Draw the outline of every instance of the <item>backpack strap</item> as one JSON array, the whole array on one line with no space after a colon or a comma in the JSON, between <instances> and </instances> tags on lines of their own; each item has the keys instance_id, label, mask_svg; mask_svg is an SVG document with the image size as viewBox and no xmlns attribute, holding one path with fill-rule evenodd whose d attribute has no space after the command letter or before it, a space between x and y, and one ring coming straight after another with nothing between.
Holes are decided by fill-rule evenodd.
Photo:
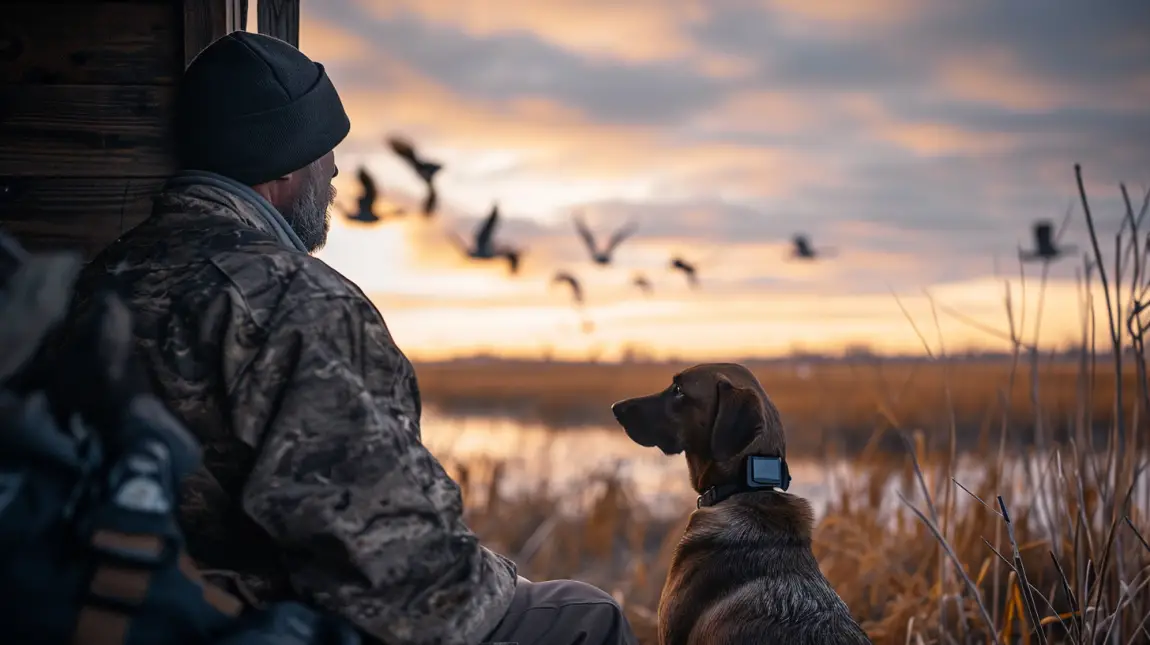
<instances>
[{"instance_id":1,"label":"backpack strap","mask_svg":"<svg viewBox=\"0 0 1150 645\"><path fill-rule=\"evenodd\" d=\"M122 533L108 530L98 530L92 533L91 548L103 561L94 570L88 589L88 596L80 610L72 638L72 645L125 645L130 631L131 612L144 602L151 584L152 568L145 566L128 566L128 562L141 563L162 561L165 544L163 539L158 535ZM109 555L124 562L109 562Z\"/></svg>"},{"instance_id":2,"label":"backpack strap","mask_svg":"<svg viewBox=\"0 0 1150 645\"><path fill-rule=\"evenodd\" d=\"M153 581L154 568L167 561L165 553L168 542L160 535L141 533L125 533L104 529L92 532L91 547L102 561L94 570L88 589L88 595L79 613L72 637L72 645L127 645L134 612L146 601ZM239 617L245 607L240 600L219 587L206 582L188 554L182 549L175 560L181 574L201 590L203 601L219 613L231 618Z\"/></svg>"}]
</instances>

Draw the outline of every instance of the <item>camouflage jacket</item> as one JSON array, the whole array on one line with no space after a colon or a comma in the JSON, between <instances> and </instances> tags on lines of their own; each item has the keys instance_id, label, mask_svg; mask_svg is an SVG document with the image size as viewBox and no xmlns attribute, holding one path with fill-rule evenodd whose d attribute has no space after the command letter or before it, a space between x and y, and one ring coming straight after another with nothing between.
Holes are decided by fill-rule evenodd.
<instances>
[{"instance_id":1,"label":"camouflage jacket","mask_svg":"<svg viewBox=\"0 0 1150 645\"><path fill-rule=\"evenodd\" d=\"M421 442L419 392L413 367L393 341L381 315L360 289L324 262L305 253L268 216L271 205L246 187L194 184L165 186L150 218L109 246L84 269L78 288L77 309L95 288L107 285L121 294L136 313L136 344L161 398L184 420L204 445L204 467L186 483L181 514L192 556L202 568L233 573L261 602L299 597L341 614L384 643L477 643L499 623L512 599L517 578L514 563L484 548L463 521L460 490Z\"/></svg>"}]
</instances>

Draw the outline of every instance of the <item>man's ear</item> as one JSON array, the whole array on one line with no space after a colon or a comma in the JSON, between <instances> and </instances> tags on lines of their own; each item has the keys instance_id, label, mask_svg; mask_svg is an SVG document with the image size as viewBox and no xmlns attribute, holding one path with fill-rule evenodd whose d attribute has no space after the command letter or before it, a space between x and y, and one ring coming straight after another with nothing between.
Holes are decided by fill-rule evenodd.
<instances>
[{"instance_id":1,"label":"man's ear","mask_svg":"<svg viewBox=\"0 0 1150 645\"><path fill-rule=\"evenodd\" d=\"M738 454L749 445L764 424L764 413L761 401L752 390L735 386L728 379L720 376L717 382L717 409L711 432L711 451L713 460L719 462L729 460Z\"/></svg>"},{"instance_id":2,"label":"man's ear","mask_svg":"<svg viewBox=\"0 0 1150 645\"><path fill-rule=\"evenodd\" d=\"M252 189L263 197L270 203L279 208L284 204L291 201L290 197L294 194L294 190L298 172L293 171L264 183L251 186Z\"/></svg>"}]
</instances>

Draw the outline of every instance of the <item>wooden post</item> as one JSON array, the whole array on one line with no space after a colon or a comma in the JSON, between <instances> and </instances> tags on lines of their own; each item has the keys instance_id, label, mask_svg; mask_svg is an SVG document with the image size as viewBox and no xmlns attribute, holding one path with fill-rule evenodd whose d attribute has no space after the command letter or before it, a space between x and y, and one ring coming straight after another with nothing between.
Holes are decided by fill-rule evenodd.
<instances>
[{"instance_id":1,"label":"wooden post","mask_svg":"<svg viewBox=\"0 0 1150 645\"><path fill-rule=\"evenodd\" d=\"M234 31L243 30L246 14L246 0L183 0L184 36L184 65L189 64L196 55L215 40Z\"/></svg>"},{"instance_id":2,"label":"wooden post","mask_svg":"<svg viewBox=\"0 0 1150 645\"><path fill-rule=\"evenodd\" d=\"M257 5L258 17L258 32L267 35L283 40L298 48L299 44L299 29L300 13L299 0L259 0Z\"/></svg>"}]
</instances>

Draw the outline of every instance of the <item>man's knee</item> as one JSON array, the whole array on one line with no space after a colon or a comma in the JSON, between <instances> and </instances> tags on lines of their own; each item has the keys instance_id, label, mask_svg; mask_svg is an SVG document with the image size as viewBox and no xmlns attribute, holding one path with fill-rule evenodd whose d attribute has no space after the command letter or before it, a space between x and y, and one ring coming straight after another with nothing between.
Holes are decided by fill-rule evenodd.
<instances>
[{"instance_id":1,"label":"man's knee","mask_svg":"<svg viewBox=\"0 0 1150 645\"><path fill-rule=\"evenodd\" d=\"M524 644L543 643L562 645L566 643L583 643L587 645L633 645L636 641L620 605L610 594L590 584L571 580L557 580L538 582L519 580L520 586L508 614L487 642L519 642Z\"/></svg>"}]
</instances>

